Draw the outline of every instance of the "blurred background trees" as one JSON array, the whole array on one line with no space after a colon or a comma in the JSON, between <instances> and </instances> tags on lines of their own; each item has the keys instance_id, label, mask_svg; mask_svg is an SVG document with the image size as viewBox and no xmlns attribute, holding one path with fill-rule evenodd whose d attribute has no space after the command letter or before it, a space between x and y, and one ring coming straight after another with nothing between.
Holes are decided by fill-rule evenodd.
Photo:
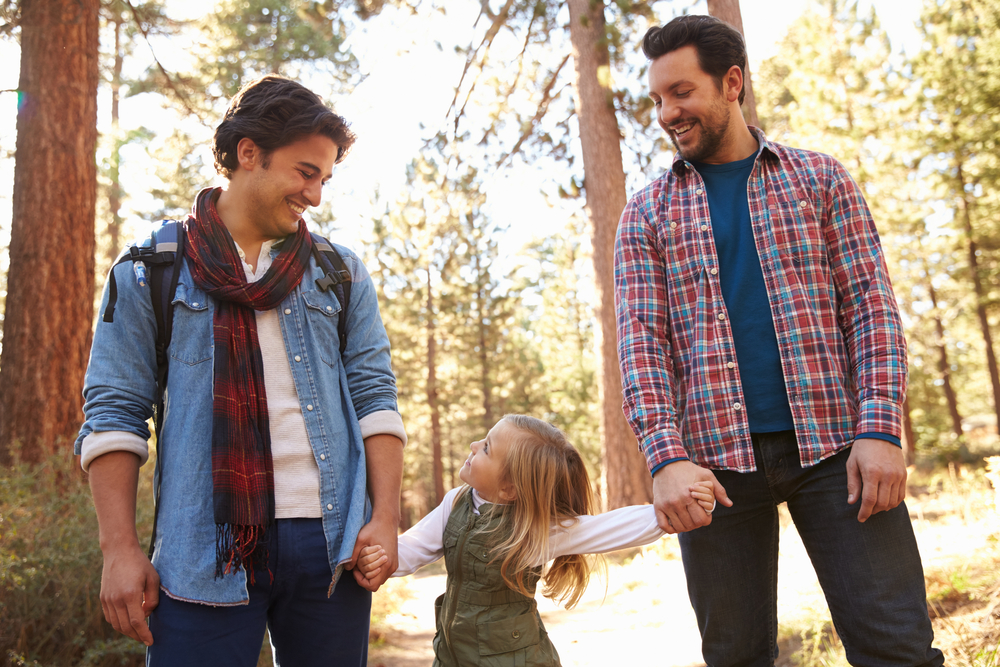
<instances>
[{"instance_id":1,"label":"blurred background trees","mask_svg":"<svg viewBox=\"0 0 1000 667\"><path fill-rule=\"evenodd\" d=\"M621 414L610 262L615 226L626 197L668 167L673 149L654 121L645 91L646 63L637 46L647 27L688 11L729 10L739 3L673 1L425 0L215 0L194 10L161 0L70 3L0 0L0 41L20 45L22 82L0 99L20 97L17 146L0 145L1 163L17 161L11 220L0 219L0 334L0 461L43 461L56 449L65 456L80 419L80 395L94 310L108 268L124 243L160 217L185 215L194 193L214 177L207 142L230 96L247 80L269 72L298 78L339 107L373 75L365 63L379 56L405 60L414 45L430 42L456 66L423 73L428 92L444 77L452 93L418 139L409 158L392 188L361 186L331 193L311 218L314 228L362 252L378 288L408 431L402 515L406 524L416 521L454 485L470 444L507 411L546 417L582 451L607 508L649 498L649 476ZM866 193L881 234L909 340L910 376L904 439L909 460L970 463L977 447L995 446L1000 387L995 342L1000 321L1000 0L927 0L918 27L923 45L905 53L892 43L874 10L847 0L823 0L792 21L776 52L752 73L757 117L770 139L832 154L844 163ZM9 531L0 535L0 577L5 587L45 568L15 560ZM507 198L539 202L527 220L510 218ZM394 111L402 121L418 100L388 90ZM424 32L436 20L457 22L461 30ZM20 640L0 629L1 647L17 647ZM64 471L66 494L80 481ZM61 643L78 660L85 648ZM351 218L347 203L365 212Z\"/></svg>"}]
</instances>

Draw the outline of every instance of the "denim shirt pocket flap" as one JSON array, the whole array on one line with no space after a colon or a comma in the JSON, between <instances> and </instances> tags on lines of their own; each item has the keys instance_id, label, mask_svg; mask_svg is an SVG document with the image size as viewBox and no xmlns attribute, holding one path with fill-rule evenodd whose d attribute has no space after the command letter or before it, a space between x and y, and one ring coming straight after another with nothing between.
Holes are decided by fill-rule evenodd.
<instances>
[{"instance_id":1,"label":"denim shirt pocket flap","mask_svg":"<svg viewBox=\"0 0 1000 667\"><path fill-rule=\"evenodd\" d=\"M485 656L507 653L535 645L540 642L539 628L533 610L510 618L487 622L477 624L477 636L480 655Z\"/></svg>"},{"instance_id":2,"label":"denim shirt pocket flap","mask_svg":"<svg viewBox=\"0 0 1000 667\"><path fill-rule=\"evenodd\" d=\"M335 294L331 291L310 290L302 292L302 298L306 306L310 310L331 318L339 313L341 309L341 305Z\"/></svg>"},{"instance_id":3,"label":"denim shirt pocket flap","mask_svg":"<svg viewBox=\"0 0 1000 667\"><path fill-rule=\"evenodd\" d=\"M173 315L172 331L169 348L170 357L186 364L193 365L209 360L212 356L213 326L212 319L209 315L209 298L205 292L195 287L179 282L172 301Z\"/></svg>"}]
</instances>

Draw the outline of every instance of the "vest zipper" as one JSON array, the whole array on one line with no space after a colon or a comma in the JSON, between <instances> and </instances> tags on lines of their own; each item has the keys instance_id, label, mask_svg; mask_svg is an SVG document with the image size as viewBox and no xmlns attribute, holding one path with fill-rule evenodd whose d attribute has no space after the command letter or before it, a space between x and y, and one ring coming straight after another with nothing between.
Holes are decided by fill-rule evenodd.
<instances>
[{"instance_id":1,"label":"vest zipper","mask_svg":"<svg viewBox=\"0 0 1000 667\"><path fill-rule=\"evenodd\" d=\"M475 524L477 516L473 507L470 513L466 528L463 532L459 543L456 558L457 563L456 584L453 589L455 593L449 601L449 605L444 617L443 629L445 642L450 652L455 666L460 664L450 640L450 627L457 609L458 594L461 590L463 576L462 557L465 544ZM472 504L470 491L469 503Z\"/></svg>"}]
</instances>

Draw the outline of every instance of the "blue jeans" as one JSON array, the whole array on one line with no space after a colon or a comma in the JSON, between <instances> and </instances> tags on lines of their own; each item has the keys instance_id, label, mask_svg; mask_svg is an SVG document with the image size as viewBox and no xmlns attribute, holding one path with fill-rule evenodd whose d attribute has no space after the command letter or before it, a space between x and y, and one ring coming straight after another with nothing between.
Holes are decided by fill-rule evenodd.
<instances>
[{"instance_id":1,"label":"blue jeans","mask_svg":"<svg viewBox=\"0 0 1000 667\"><path fill-rule=\"evenodd\" d=\"M933 633L928 615L922 565L905 504L872 516L864 524L857 521L860 502L848 506L846 466L850 448L809 468L801 468L794 431L753 435L757 472L713 471L735 504L730 509L718 504L710 525L679 536L690 599L700 627L704 660L711 667L771 667L777 655L777 573L779 527L777 505L785 501L824 591L836 629L844 645L849 663L861 667L944 665L941 652L932 647Z\"/></svg>"},{"instance_id":2,"label":"blue jeans","mask_svg":"<svg viewBox=\"0 0 1000 667\"><path fill-rule=\"evenodd\" d=\"M161 591L158 606L148 620L154 643L147 650L147 666L163 667L183 665L187 667L256 667L266 627L269 631L276 667L345 666L366 667L371 594L359 586L349 571L340 578L331 597L327 596L332 576L328 562L326 542L321 519L284 519L276 521L269 545L269 571L256 571L253 584L248 583L249 605L212 606L175 600Z\"/></svg>"}]
</instances>

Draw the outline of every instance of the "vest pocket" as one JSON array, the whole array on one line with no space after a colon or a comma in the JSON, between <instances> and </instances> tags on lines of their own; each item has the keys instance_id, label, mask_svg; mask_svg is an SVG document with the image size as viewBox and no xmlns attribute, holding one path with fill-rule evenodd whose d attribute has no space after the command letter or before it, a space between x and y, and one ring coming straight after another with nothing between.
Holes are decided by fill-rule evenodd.
<instances>
[{"instance_id":1,"label":"vest pocket","mask_svg":"<svg viewBox=\"0 0 1000 667\"><path fill-rule=\"evenodd\" d=\"M538 622L532 611L510 618L477 624L477 634L480 656L496 656L494 660L483 661L479 664L496 665L516 665L516 656L512 655L501 658L501 654L508 654L539 644L540 636Z\"/></svg>"}]
</instances>

